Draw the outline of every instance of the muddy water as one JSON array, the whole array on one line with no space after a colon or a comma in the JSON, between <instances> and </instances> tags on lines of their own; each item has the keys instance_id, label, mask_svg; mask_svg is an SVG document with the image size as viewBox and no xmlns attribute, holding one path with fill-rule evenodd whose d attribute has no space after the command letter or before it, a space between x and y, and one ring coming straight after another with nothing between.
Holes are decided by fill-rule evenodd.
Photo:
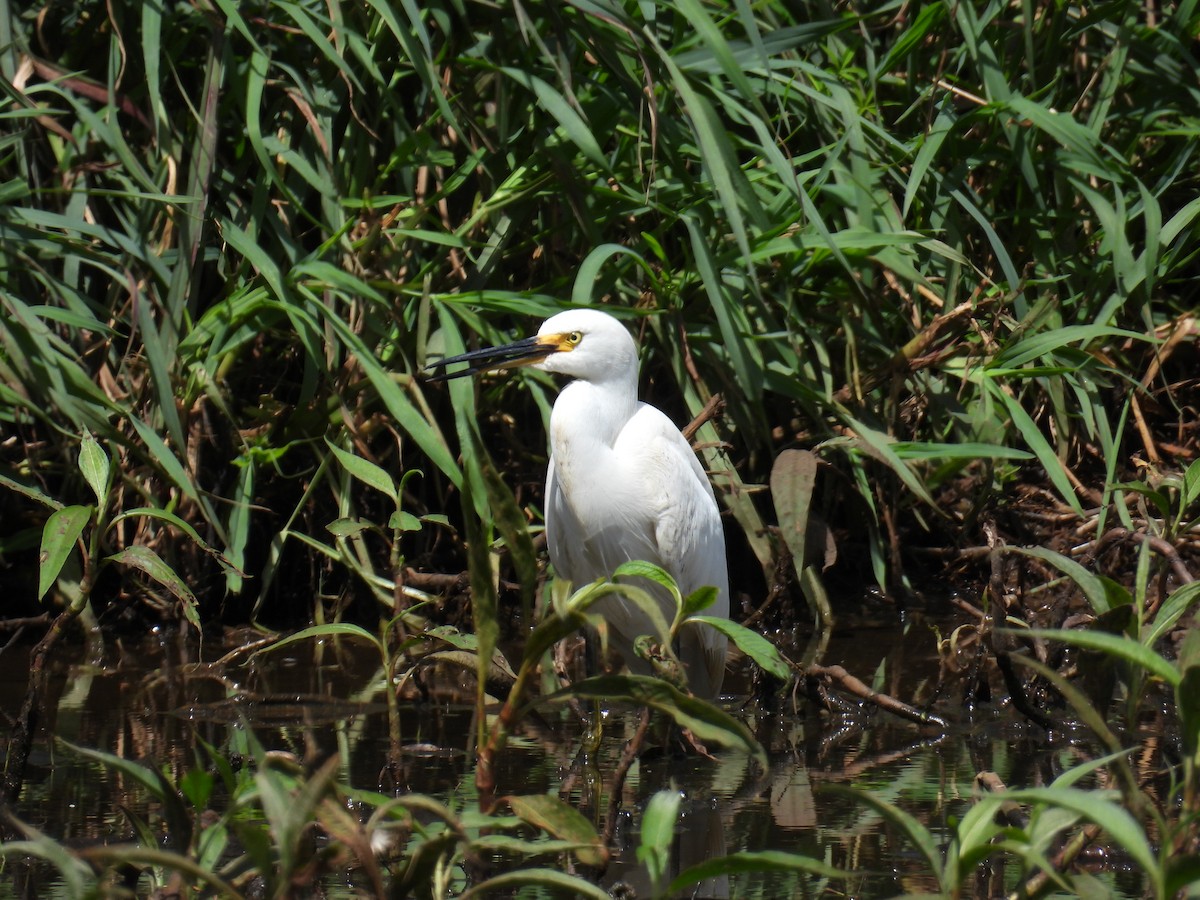
<instances>
[{"instance_id":1,"label":"muddy water","mask_svg":"<svg viewBox=\"0 0 1200 900\"><path fill-rule=\"evenodd\" d=\"M822 662L842 665L863 680L916 705L931 703L954 720L948 732L922 730L884 714L848 708L842 715L817 714L801 699L785 698L773 715L749 700L748 665L730 675L725 707L744 716L769 753L770 767L763 773L738 754L718 754L717 759L649 757L633 765L623 789L622 809L615 833L616 855L602 882L609 888L621 883L644 897L647 883L634 855L640 807L653 792L672 786L685 795L674 864L679 870L713 856L741 850L781 850L805 853L857 874L841 886L808 879L753 876L704 884L696 896L770 897L833 894L877 898L937 890L927 865L901 836L877 815L830 786L854 787L889 801L918 818L944 846L954 823L970 806L976 772L994 770L1008 785L1042 785L1089 753L1066 741L1050 742L1043 732L986 705L967 712L954 682L939 688L933 625L946 635L957 621L913 616L905 623L886 615L842 624L823 649ZM156 635L92 650L62 647L16 815L68 846L132 840L133 834L121 808L149 818L157 812L147 794L128 778L65 748L58 740L148 763L178 775L195 765L197 740L228 750L236 730L249 726L267 749L288 752L310 767L340 753L343 781L363 789L430 794L460 809L475 797L468 749L472 713L445 681L430 685L429 700L402 702L400 729L405 750L398 768L387 767L388 729L377 655L356 642L294 644L256 657L235 652L241 641L198 643L178 635ZM517 734L499 762L500 793L564 792L600 820L608 805L607 786L637 714L619 707L608 711L600 753L589 767L578 763L580 728L568 710L555 708ZM10 858L0 870L0 896L51 896L61 889L56 872L44 864ZM0 655L0 704L11 721L24 695L29 648L12 646ZM998 861L977 873L975 896L1001 896L1019 884L1023 873ZM1140 880L1117 861L1107 860L1097 872L1116 896L1141 894ZM351 874L325 883L325 896L361 896L364 887Z\"/></svg>"}]
</instances>

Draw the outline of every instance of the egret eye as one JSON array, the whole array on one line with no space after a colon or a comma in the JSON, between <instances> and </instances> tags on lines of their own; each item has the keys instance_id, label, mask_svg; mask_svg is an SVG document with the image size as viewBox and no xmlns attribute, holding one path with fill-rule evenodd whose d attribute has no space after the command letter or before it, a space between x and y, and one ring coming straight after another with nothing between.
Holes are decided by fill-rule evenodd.
<instances>
[{"instance_id":1,"label":"egret eye","mask_svg":"<svg viewBox=\"0 0 1200 900\"><path fill-rule=\"evenodd\" d=\"M579 344L582 339L582 334L577 331L567 334L567 342L573 346Z\"/></svg>"}]
</instances>

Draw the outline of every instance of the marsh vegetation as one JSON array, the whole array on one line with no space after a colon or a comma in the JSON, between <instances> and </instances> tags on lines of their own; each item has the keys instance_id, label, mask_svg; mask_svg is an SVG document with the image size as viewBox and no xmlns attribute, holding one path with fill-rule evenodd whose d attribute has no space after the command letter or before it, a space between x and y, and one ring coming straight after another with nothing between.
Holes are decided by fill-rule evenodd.
<instances>
[{"instance_id":1,"label":"marsh vegetation","mask_svg":"<svg viewBox=\"0 0 1200 900\"><path fill-rule=\"evenodd\" d=\"M49 2L0 5L0 553L6 746L1 861L12 882L52 876L73 896L193 890L223 895L605 893L621 863L636 860L642 895L747 893L1179 895L1199 880L1200 643L1193 627L1198 547L1200 100L1197 4L954 3L480 2ZM547 571L541 544L546 419L556 384L535 371L434 386L420 377L431 359L510 339L572 304L620 315L642 348L641 392L692 435L724 510L738 648L726 701L707 705L661 679L572 673L568 643L608 585L562 585ZM669 719L710 750L673 770L625 751ZM107 806L71 833L46 798L89 780L121 787L80 801ZM703 825L708 797L746 824L771 784L773 828ZM839 782L783 813L816 779ZM697 849L688 838L717 830L727 841ZM703 603L680 596L676 629ZM83 728L100 706L123 712ZM107 703L104 684L135 704Z\"/></svg>"}]
</instances>

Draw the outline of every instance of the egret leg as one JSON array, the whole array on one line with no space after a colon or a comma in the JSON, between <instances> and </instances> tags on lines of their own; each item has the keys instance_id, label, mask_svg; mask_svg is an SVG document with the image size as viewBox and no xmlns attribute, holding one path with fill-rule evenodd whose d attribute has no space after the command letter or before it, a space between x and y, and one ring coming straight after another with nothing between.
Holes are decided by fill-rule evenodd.
<instances>
[{"instance_id":1,"label":"egret leg","mask_svg":"<svg viewBox=\"0 0 1200 900\"><path fill-rule=\"evenodd\" d=\"M591 713L583 739L583 746L586 753L594 757L599 751L603 734L603 718L601 706L599 699L593 699L591 706ZM599 638L595 633L589 632L585 637L585 670L589 677L598 673L600 669L598 646Z\"/></svg>"}]
</instances>

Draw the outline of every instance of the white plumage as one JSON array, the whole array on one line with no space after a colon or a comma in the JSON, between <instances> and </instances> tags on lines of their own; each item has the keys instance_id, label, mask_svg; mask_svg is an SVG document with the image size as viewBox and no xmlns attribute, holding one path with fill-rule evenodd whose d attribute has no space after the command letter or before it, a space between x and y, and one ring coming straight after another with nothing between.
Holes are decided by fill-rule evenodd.
<instances>
[{"instance_id":1,"label":"white plumage","mask_svg":"<svg viewBox=\"0 0 1200 900\"><path fill-rule=\"evenodd\" d=\"M550 422L551 456L546 485L546 526L550 558L558 574L579 586L610 575L620 564L637 559L655 563L672 575L684 596L702 586L716 586L719 596L707 614L728 617L729 603L724 537L718 506L709 480L686 439L661 411L637 399L638 363L636 345L627 330L612 316L596 310L571 310L545 321L535 337L502 347L477 351L440 362L500 360L493 365L523 365L572 377L555 401ZM696 624L682 628L677 652L686 669L690 689L698 696L710 698L719 694L725 667L727 638L714 629ZM613 643L634 672L645 673L649 666L632 651L635 637L655 632L646 614L633 603L616 596L603 598L596 606L616 638ZM655 585L667 622L675 614L668 597ZM488 367L482 364L450 377Z\"/></svg>"}]
</instances>

